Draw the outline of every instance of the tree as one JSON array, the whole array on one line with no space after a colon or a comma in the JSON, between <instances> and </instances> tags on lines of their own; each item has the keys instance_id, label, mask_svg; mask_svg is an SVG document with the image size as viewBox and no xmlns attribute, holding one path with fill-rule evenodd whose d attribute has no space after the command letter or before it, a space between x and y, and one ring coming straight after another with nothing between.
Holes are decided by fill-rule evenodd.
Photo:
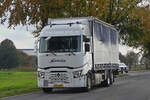
<instances>
[{"instance_id":1,"label":"tree","mask_svg":"<svg viewBox=\"0 0 150 100\"><path fill-rule=\"evenodd\" d=\"M139 10L137 14L141 15L141 18L139 19L141 19L144 26L143 31L144 29L144 34L143 35L140 39L139 42L140 40L139 44L141 45L141 48L144 54L144 56L147 56L147 58L150 54L150 12L149 14L150 9L150 5L146 5L148 6L143 7L140 9Z\"/></svg>"},{"instance_id":2,"label":"tree","mask_svg":"<svg viewBox=\"0 0 150 100\"><path fill-rule=\"evenodd\" d=\"M126 55L126 63L129 67L130 68L137 65L138 63L138 55L132 51L130 53L129 51Z\"/></svg>"},{"instance_id":3,"label":"tree","mask_svg":"<svg viewBox=\"0 0 150 100\"><path fill-rule=\"evenodd\" d=\"M146 66L144 67L147 69L149 69L150 67L150 54L146 52L144 52L140 61L141 64Z\"/></svg>"},{"instance_id":4,"label":"tree","mask_svg":"<svg viewBox=\"0 0 150 100\"><path fill-rule=\"evenodd\" d=\"M140 63L143 65L145 65L145 68L148 69L149 69L150 65L150 58L148 57L144 57L144 55L141 59Z\"/></svg>"},{"instance_id":5,"label":"tree","mask_svg":"<svg viewBox=\"0 0 150 100\"><path fill-rule=\"evenodd\" d=\"M11 40L7 39L5 39L5 40L1 42L0 47L0 69L6 69L15 68L20 66L21 67L25 67L32 66L33 62L36 62L32 60L35 60L36 57L29 56L23 52L19 50L17 50L15 46ZM34 65L35 67L35 64Z\"/></svg>"},{"instance_id":6,"label":"tree","mask_svg":"<svg viewBox=\"0 0 150 100\"><path fill-rule=\"evenodd\" d=\"M146 28L150 28L150 16L150 10L146 7L139 7L138 4L143 0L0 0L0 22L3 23L7 21L8 19L9 27L14 26L14 27L21 24L24 25L36 25L37 29L37 30L33 32L35 36L38 36L42 28L46 25L47 25L48 18L73 17L89 16L93 16L98 18L113 25L117 28L120 33L120 35L121 43L136 47L142 47L142 50L146 51L150 51L149 45L150 41L146 39L145 41L145 37L149 36L150 31Z\"/></svg>"},{"instance_id":7,"label":"tree","mask_svg":"<svg viewBox=\"0 0 150 100\"><path fill-rule=\"evenodd\" d=\"M11 40L7 39L5 39L5 40L1 42L0 47L0 68L9 69L7 68L12 68L18 66L19 62L18 63L18 58L16 50L16 48Z\"/></svg>"},{"instance_id":8,"label":"tree","mask_svg":"<svg viewBox=\"0 0 150 100\"><path fill-rule=\"evenodd\" d=\"M119 54L119 58L120 62L122 62L126 64L126 56L125 56L120 53Z\"/></svg>"},{"instance_id":9,"label":"tree","mask_svg":"<svg viewBox=\"0 0 150 100\"><path fill-rule=\"evenodd\" d=\"M19 59L18 58L19 64L19 66L28 66L32 65L31 62L32 58L33 57L29 56L20 50L17 50L18 57Z\"/></svg>"},{"instance_id":10,"label":"tree","mask_svg":"<svg viewBox=\"0 0 150 100\"><path fill-rule=\"evenodd\" d=\"M68 17L73 17L90 16L94 16L100 18L100 19L105 21L114 25L122 23L122 24L128 20L130 16L134 17L134 14L130 15L132 12L137 6L136 5L142 0L122 0L124 1L116 0L1 0L0 11L1 23L5 22L7 18L9 21L9 26L15 26L20 24L24 25L37 24L41 23L40 24L43 28L47 23L48 18ZM9 12L10 14L10 15L8 14Z\"/></svg>"}]
</instances>

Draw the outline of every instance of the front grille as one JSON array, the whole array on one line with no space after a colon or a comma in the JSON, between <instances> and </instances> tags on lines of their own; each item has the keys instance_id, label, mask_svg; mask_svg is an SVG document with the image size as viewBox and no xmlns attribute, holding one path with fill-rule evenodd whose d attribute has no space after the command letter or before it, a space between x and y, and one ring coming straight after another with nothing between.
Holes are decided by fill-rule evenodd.
<instances>
[{"instance_id":1,"label":"front grille","mask_svg":"<svg viewBox=\"0 0 150 100\"><path fill-rule=\"evenodd\" d=\"M48 80L44 80L44 86L47 87L48 87Z\"/></svg>"},{"instance_id":2,"label":"front grille","mask_svg":"<svg viewBox=\"0 0 150 100\"><path fill-rule=\"evenodd\" d=\"M69 80L69 76L67 72L50 72L49 75L50 83L61 83L59 82L64 83L69 83L70 81Z\"/></svg>"}]
</instances>

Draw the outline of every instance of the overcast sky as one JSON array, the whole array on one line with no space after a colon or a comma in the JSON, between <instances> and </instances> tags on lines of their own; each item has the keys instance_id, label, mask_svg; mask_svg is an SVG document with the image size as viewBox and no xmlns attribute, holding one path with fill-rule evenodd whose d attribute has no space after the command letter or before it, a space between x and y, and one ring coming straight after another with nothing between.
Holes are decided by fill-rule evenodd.
<instances>
[{"instance_id":1,"label":"overcast sky","mask_svg":"<svg viewBox=\"0 0 150 100\"><path fill-rule=\"evenodd\" d=\"M8 39L12 40L14 43L16 47L16 48L21 49L29 49L34 48L34 40L35 40L32 34L31 35L31 31L33 30L33 27L29 27L29 31L28 32L26 27L24 27L20 26L15 28L16 29L8 29L6 25L0 25L0 42L7 38Z\"/></svg>"}]
</instances>

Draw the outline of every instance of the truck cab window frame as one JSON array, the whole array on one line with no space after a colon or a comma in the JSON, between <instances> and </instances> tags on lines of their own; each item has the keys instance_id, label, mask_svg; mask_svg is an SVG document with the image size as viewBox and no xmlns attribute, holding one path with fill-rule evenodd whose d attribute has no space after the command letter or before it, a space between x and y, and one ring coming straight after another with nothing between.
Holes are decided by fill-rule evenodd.
<instances>
[{"instance_id":1,"label":"truck cab window frame","mask_svg":"<svg viewBox=\"0 0 150 100\"><path fill-rule=\"evenodd\" d=\"M81 36L54 36L56 37L52 37L48 40L45 39L48 37L41 37L40 40L40 53L45 53L54 52L58 53L69 52L81 52Z\"/></svg>"}]
</instances>

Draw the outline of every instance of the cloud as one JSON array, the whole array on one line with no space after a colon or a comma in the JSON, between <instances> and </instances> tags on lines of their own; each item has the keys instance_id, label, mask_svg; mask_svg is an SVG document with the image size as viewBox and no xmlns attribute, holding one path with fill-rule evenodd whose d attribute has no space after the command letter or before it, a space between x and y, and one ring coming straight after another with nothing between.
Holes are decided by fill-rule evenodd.
<instances>
[{"instance_id":1,"label":"cloud","mask_svg":"<svg viewBox=\"0 0 150 100\"><path fill-rule=\"evenodd\" d=\"M14 43L16 47L16 48L21 49L26 48L27 49L35 47L34 46L34 40L35 40L31 33L31 31L26 31L25 27L18 27L14 29L9 29L5 26L0 25L0 42L7 38L8 39L12 40Z\"/></svg>"},{"instance_id":2,"label":"cloud","mask_svg":"<svg viewBox=\"0 0 150 100\"><path fill-rule=\"evenodd\" d=\"M129 52L134 51L135 53L139 53L141 51L139 49L135 49L131 47L123 45L119 45L119 51L124 55L125 55Z\"/></svg>"}]
</instances>

